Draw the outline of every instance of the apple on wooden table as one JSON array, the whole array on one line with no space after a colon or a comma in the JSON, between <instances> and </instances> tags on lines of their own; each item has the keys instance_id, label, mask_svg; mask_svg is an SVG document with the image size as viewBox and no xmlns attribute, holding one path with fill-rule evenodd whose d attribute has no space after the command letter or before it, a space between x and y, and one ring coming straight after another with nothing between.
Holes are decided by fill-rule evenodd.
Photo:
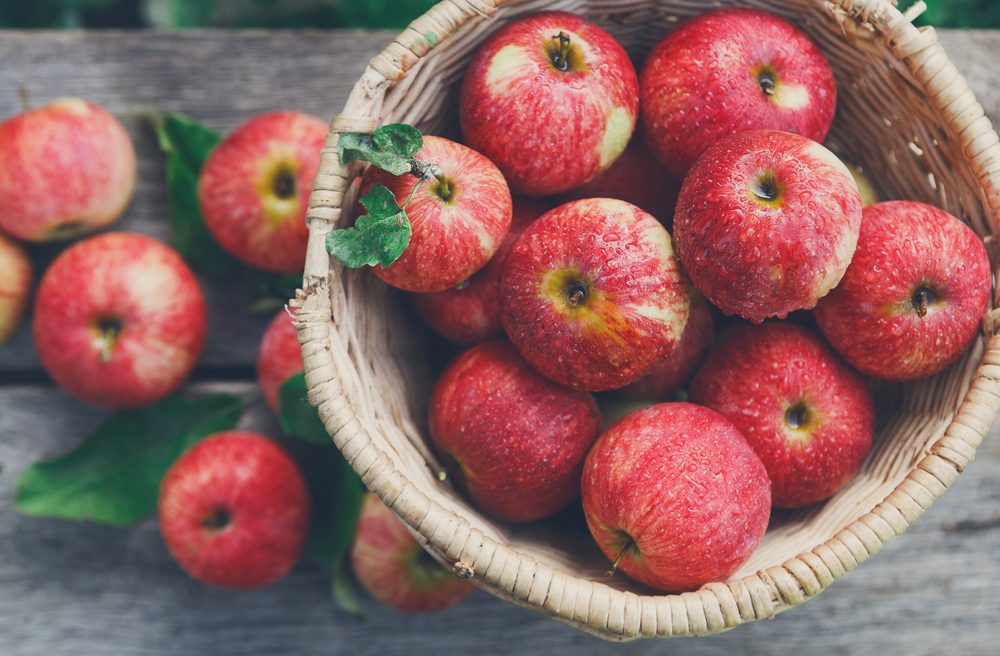
<instances>
[{"instance_id":1,"label":"apple on wooden table","mask_svg":"<svg viewBox=\"0 0 1000 656\"><path fill-rule=\"evenodd\" d=\"M233 430L211 435L184 452L171 466L162 479L157 507L160 530L169 552L185 572L198 581L221 588L240 590L265 587L284 577L298 561L306 544L310 522L310 501L305 481L295 461L276 443L256 433Z\"/></svg>"},{"instance_id":2,"label":"apple on wooden table","mask_svg":"<svg viewBox=\"0 0 1000 656\"><path fill-rule=\"evenodd\" d=\"M43 274L37 289L32 320L34 343L43 367L58 385L80 400L96 406L115 409L134 408L154 403L174 392L188 377L199 358L208 330L207 307L200 287L190 268L174 250L153 238L135 233L108 232L77 242L62 252Z\"/></svg>"},{"instance_id":3,"label":"apple on wooden table","mask_svg":"<svg viewBox=\"0 0 1000 656\"><path fill-rule=\"evenodd\" d=\"M19 244L0 232L0 345L8 340L18 328L22 319L30 297L33 275L32 263L25 249Z\"/></svg>"},{"instance_id":4,"label":"apple on wooden table","mask_svg":"<svg viewBox=\"0 0 1000 656\"><path fill-rule=\"evenodd\" d=\"M123 125L103 107L79 98L60 98L43 107L27 110L0 123L0 229L18 239L39 242L67 239L97 230L114 222L123 214L133 195L136 177L136 158L133 144Z\"/></svg>"},{"instance_id":5,"label":"apple on wooden table","mask_svg":"<svg viewBox=\"0 0 1000 656\"><path fill-rule=\"evenodd\" d=\"M605 30L584 17L564 11L546 11L525 15L500 28L479 47L466 69L459 101L460 125L465 142L497 164L515 194L545 196L561 193L591 180L607 168L619 157L632 135L639 110L638 80L633 66L620 44Z\"/></svg>"}]
</instances>

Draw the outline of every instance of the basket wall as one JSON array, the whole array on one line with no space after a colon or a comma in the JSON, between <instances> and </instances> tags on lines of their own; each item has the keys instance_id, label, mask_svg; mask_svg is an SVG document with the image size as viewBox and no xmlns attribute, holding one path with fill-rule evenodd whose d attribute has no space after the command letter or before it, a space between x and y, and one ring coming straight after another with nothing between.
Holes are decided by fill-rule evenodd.
<instances>
[{"instance_id":1,"label":"basket wall","mask_svg":"<svg viewBox=\"0 0 1000 656\"><path fill-rule=\"evenodd\" d=\"M920 31L885 1L759 0L744 2L577 0L506 2L446 0L416 21L373 60L331 129L309 206L310 243L297 320L310 395L332 437L357 472L438 559L497 596L609 640L626 640L641 636L704 635L770 616L812 597L899 534L941 495L971 459L1000 407L1000 342L995 338L978 340L959 362L938 376L908 384L880 383L876 388L877 427L872 455L854 482L827 502L803 510L775 512L763 542L748 562L725 583L713 583L692 594L664 595L622 576L604 579L608 563L583 526L547 522L509 525L486 517L435 475L438 466L425 441L426 406L433 380L424 363L420 327L397 293L366 271L346 270L327 256L324 235L349 221L359 167L344 168L336 158L336 135L343 132L366 132L384 123L408 122L427 132L457 138L456 98L466 63L485 36L518 15L547 7L583 13L612 32L637 63L677 21L717 6L755 6L781 14L811 35L830 59L838 84L838 111L827 145L845 159L863 167L884 199L909 199L932 203L965 220L989 243L995 238L995 212L1000 203L1000 148L989 121L937 43L932 28ZM993 322L989 316L983 320L990 336ZM991 261L996 271L996 251L990 246Z\"/></svg>"}]
</instances>

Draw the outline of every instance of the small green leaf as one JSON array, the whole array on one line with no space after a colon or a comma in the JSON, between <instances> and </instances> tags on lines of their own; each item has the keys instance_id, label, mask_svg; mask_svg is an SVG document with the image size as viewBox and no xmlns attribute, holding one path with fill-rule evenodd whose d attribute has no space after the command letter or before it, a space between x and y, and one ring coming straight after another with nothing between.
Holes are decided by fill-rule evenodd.
<instances>
[{"instance_id":1,"label":"small green leaf","mask_svg":"<svg viewBox=\"0 0 1000 656\"><path fill-rule=\"evenodd\" d=\"M247 312L251 314L273 311L281 307L296 295L296 289L302 285L302 273L286 274L278 274L244 266L244 272L247 278L256 289L259 295L247 306Z\"/></svg>"},{"instance_id":2,"label":"small green leaf","mask_svg":"<svg viewBox=\"0 0 1000 656\"><path fill-rule=\"evenodd\" d=\"M182 114L166 114L151 112L143 115L156 132L159 145L167 155L166 174L171 232L175 246L182 257L196 267L210 274L226 274L239 270L241 265L221 248L208 231L200 211L197 193L198 177L203 163L208 154L222 139L221 133L205 126Z\"/></svg>"},{"instance_id":3,"label":"small green leaf","mask_svg":"<svg viewBox=\"0 0 1000 656\"><path fill-rule=\"evenodd\" d=\"M23 514L100 522L123 526L133 523L155 509L160 481L166 470L181 453L206 436L235 427L243 408L242 398L224 394L215 394L190 402L176 395L149 407L120 412L113 418L99 425L78 447L56 459L31 465L21 473L16 486L16 507Z\"/></svg>"},{"instance_id":4,"label":"small green leaf","mask_svg":"<svg viewBox=\"0 0 1000 656\"><path fill-rule=\"evenodd\" d=\"M341 263L352 268L378 264L385 267L393 263L403 252L409 243L411 235L411 226L405 212L397 203L391 191L383 185L375 184L361 200L368 213L358 218L354 227L333 231L327 235L326 249Z\"/></svg>"},{"instance_id":5,"label":"small green leaf","mask_svg":"<svg viewBox=\"0 0 1000 656\"><path fill-rule=\"evenodd\" d=\"M310 490L312 505L312 523L306 551L331 577L331 593L338 604L357 618L364 619L351 587L348 563L348 553L355 536L357 523L366 491L360 479L333 444L329 442L323 446L310 446L308 456L300 461L300 465Z\"/></svg>"},{"instance_id":6,"label":"small green leaf","mask_svg":"<svg viewBox=\"0 0 1000 656\"><path fill-rule=\"evenodd\" d=\"M306 385L304 372L300 372L287 380L280 388L278 394L279 411L278 416L281 427L286 434L319 444L328 445L333 443L320 418L317 409L308 402L307 397L308 390Z\"/></svg>"},{"instance_id":7,"label":"small green leaf","mask_svg":"<svg viewBox=\"0 0 1000 656\"><path fill-rule=\"evenodd\" d=\"M345 133L338 137L338 154L342 163L346 164L356 160L367 161L394 175L402 175L413 171L413 157L422 149L423 141L421 134L417 129L406 124L398 123L380 127L370 134L358 133Z\"/></svg>"}]
</instances>

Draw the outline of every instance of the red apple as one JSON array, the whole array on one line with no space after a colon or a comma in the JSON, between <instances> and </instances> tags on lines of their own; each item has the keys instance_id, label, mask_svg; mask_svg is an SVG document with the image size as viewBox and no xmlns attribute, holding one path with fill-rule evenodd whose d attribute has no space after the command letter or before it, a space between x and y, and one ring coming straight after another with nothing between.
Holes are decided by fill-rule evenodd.
<instances>
[{"instance_id":1,"label":"red apple","mask_svg":"<svg viewBox=\"0 0 1000 656\"><path fill-rule=\"evenodd\" d=\"M861 220L861 199L855 182L842 162L823 146L807 138L785 132L766 130L741 133L718 141L703 154L683 182L675 215L674 236L681 261L694 286L725 313L736 314L758 323L770 316L783 318L796 309L810 309L840 281L855 251Z\"/></svg>"},{"instance_id":2,"label":"red apple","mask_svg":"<svg viewBox=\"0 0 1000 656\"><path fill-rule=\"evenodd\" d=\"M21 245L0 233L0 344L8 340L14 333L18 327L28 303L33 276L33 268L27 253Z\"/></svg>"},{"instance_id":3,"label":"red apple","mask_svg":"<svg viewBox=\"0 0 1000 656\"><path fill-rule=\"evenodd\" d=\"M690 388L689 400L717 411L736 426L764 464L772 485L772 505L779 508L796 508L812 504L833 495L855 476L869 453L874 430L874 404L864 378L846 364L820 336L798 325L776 322L746 326L725 339L699 370Z\"/></svg>"},{"instance_id":4,"label":"red apple","mask_svg":"<svg viewBox=\"0 0 1000 656\"><path fill-rule=\"evenodd\" d=\"M136 178L136 158L132 141L121 123L101 106L77 98L62 98L41 108L28 110L5 120L0 126L0 228L15 238L38 242L66 239L96 230L117 220L124 212L132 197Z\"/></svg>"},{"instance_id":5,"label":"red apple","mask_svg":"<svg viewBox=\"0 0 1000 656\"><path fill-rule=\"evenodd\" d=\"M167 471L161 482L157 508L160 530L168 551L186 573L198 581L218 587L237 590L265 587L284 577L300 558L308 536L310 517L310 502L305 481L296 463L274 442L258 434L233 430L211 435L184 452Z\"/></svg>"},{"instance_id":6,"label":"red apple","mask_svg":"<svg viewBox=\"0 0 1000 656\"><path fill-rule=\"evenodd\" d=\"M415 158L440 166L443 178L424 183L413 193L419 179L409 174L395 176L372 165L362 178L359 196L363 196L376 184L386 185L402 208L413 194L406 211L411 224L411 239L403 254L388 267L373 266L374 274L392 286L414 292L438 292L454 287L482 268L498 249L510 227L512 212L511 195L504 177L493 163L481 154L453 141L433 136L424 136L422 149ZM359 203L358 214L364 214L364 208Z\"/></svg>"},{"instance_id":7,"label":"red apple","mask_svg":"<svg viewBox=\"0 0 1000 656\"><path fill-rule=\"evenodd\" d=\"M573 389L597 391L619 388L644 375L671 353L679 340L690 309L686 282L674 253L670 235L655 218L629 203L612 199L586 199L565 204L538 218L518 239L504 263L500 286L501 319L506 332L521 354L543 375Z\"/></svg>"},{"instance_id":8,"label":"red apple","mask_svg":"<svg viewBox=\"0 0 1000 656\"><path fill-rule=\"evenodd\" d=\"M225 251L245 264L270 272L297 273L304 268L308 229L304 219L323 144L329 129L323 121L310 115L291 111L276 111L258 115L240 125L213 149L203 164L198 181L198 200L205 224L212 235Z\"/></svg>"},{"instance_id":9,"label":"red apple","mask_svg":"<svg viewBox=\"0 0 1000 656\"><path fill-rule=\"evenodd\" d=\"M620 44L603 29L581 16L559 10L526 15L500 28L477 50L466 71L459 101L461 131L466 143L495 162L516 194L542 196L560 193L589 181L608 168L623 151L633 132L639 110L638 83L634 68Z\"/></svg>"},{"instance_id":10,"label":"red apple","mask_svg":"<svg viewBox=\"0 0 1000 656\"><path fill-rule=\"evenodd\" d=\"M36 293L32 326L35 346L44 369L58 385L80 400L104 408L120 409L144 406L165 398L184 382L197 362L207 334L207 307L197 280L179 255L165 244L141 234L110 232L79 241L62 252L45 271Z\"/></svg>"},{"instance_id":11,"label":"red apple","mask_svg":"<svg viewBox=\"0 0 1000 656\"><path fill-rule=\"evenodd\" d=\"M301 349L297 337L297 332L293 324L294 319L286 310L281 309L272 320L265 331L257 356L256 369L258 384L265 400L276 414L279 410L278 398L280 387L293 376L304 370Z\"/></svg>"},{"instance_id":12,"label":"red apple","mask_svg":"<svg viewBox=\"0 0 1000 656\"><path fill-rule=\"evenodd\" d=\"M589 182L556 197L557 204L588 198L615 198L635 205L653 216L670 231L672 226L674 210L682 181L666 171L650 153L640 138L634 137L619 158L606 170Z\"/></svg>"},{"instance_id":13,"label":"red apple","mask_svg":"<svg viewBox=\"0 0 1000 656\"><path fill-rule=\"evenodd\" d=\"M512 245L528 225L551 208L544 200L523 197L513 197L513 211L510 229L494 255L484 267L454 287L440 292L422 294L416 293L410 295L419 316L436 332L452 342L463 345L470 345L506 336L501 323L498 296L499 281L503 263Z\"/></svg>"},{"instance_id":14,"label":"red apple","mask_svg":"<svg viewBox=\"0 0 1000 656\"><path fill-rule=\"evenodd\" d=\"M969 226L937 207L910 201L888 201L869 206L864 211L857 251L840 285L815 308L814 314L823 334L847 361L862 372L878 378L899 381L913 380L932 375L954 363L979 334L981 321L989 306L991 277L990 263L982 241Z\"/></svg>"},{"instance_id":15,"label":"red apple","mask_svg":"<svg viewBox=\"0 0 1000 656\"><path fill-rule=\"evenodd\" d=\"M586 460L582 481L582 502L588 525L601 550L613 561L620 558L620 568L631 577L650 586L670 592L692 591L709 582L723 580L745 562L761 541L767 526L771 506L770 485L763 465L732 423L710 409L687 403L662 403L633 411L610 426L596 442Z\"/></svg>"},{"instance_id":16,"label":"red apple","mask_svg":"<svg viewBox=\"0 0 1000 656\"><path fill-rule=\"evenodd\" d=\"M351 567L357 580L371 596L392 609L408 613L434 613L450 608L467 598L476 588L471 582L460 578L437 562L419 544L395 515L373 493L368 493L363 503L357 525L357 531L350 553Z\"/></svg>"},{"instance_id":17,"label":"red apple","mask_svg":"<svg viewBox=\"0 0 1000 656\"><path fill-rule=\"evenodd\" d=\"M730 8L707 12L680 23L655 46L646 60L640 76L642 119L648 147L668 171L683 177L703 151L718 139L749 130L773 129L797 133L820 143L825 139L835 114L836 90L831 68L820 49L802 32L781 17L755 8Z\"/></svg>"},{"instance_id":18,"label":"red apple","mask_svg":"<svg viewBox=\"0 0 1000 656\"><path fill-rule=\"evenodd\" d=\"M693 287L689 289L691 303L689 316L676 347L667 358L655 366L651 372L616 391L620 394L637 399L663 399L687 384L707 355L714 341L715 334L710 305Z\"/></svg>"},{"instance_id":19,"label":"red apple","mask_svg":"<svg viewBox=\"0 0 1000 656\"><path fill-rule=\"evenodd\" d=\"M538 374L505 339L476 345L457 357L442 373L433 390L429 409L429 429L433 444L446 464L458 463L453 476L479 508L499 519L523 522L544 518L564 508L579 495L580 474L584 458L602 427L601 417L595 401L590 394L565 388Z\"/></svg>"}]
</instances>

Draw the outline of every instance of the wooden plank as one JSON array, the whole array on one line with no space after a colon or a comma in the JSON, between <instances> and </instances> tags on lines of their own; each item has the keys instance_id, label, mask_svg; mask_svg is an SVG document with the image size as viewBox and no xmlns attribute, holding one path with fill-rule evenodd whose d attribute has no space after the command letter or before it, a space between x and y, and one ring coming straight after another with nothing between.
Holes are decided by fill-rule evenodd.
<instances>
[{"instance_id":1,"label":"wooden plank","mask_svg":"<svg viewBox=\"0 0 1000 656\"><path fill-rule=\"evenodd\" d=\"M282 109L302 111L329 121L338 114L369 59L389 43L396 33L308 30L295 32L240 32L226 31L156 32L122 31L96 32L0 32L0 118L22 111L17 89L23 86L32 106L41 106L58 97L79 96L101 104L123 122L137 148L138 174L135 196L125 215L113 228L147 234L170 243L163 159L151 130L134 113L142 108L185 113L224 133L260 112ZM210 332L201 363L202 369L251 365L271 312L251 316L245 309L257 296L252 286L240 276L198 276L210 307ZM0 347L0 373L24 373L40 370L26 322L11 340ZM38 275L63 244L30 248Z\"/></svg>"},{"instance_id":2,"label":"wooden plank","mask_svg":"<svg viewBox=\"0 0 1000 656\"><path fill-rule=\"evenodd\" d=\"M608 653L609 646L528 610L518 609L480 591L460 606L437 615L413 617L394 612L361 595L369 620L361 625L336 608L329 596L326 576L313 564L303 561L288 578L265 590L243 593L219 591L191 581L170 561L152 516L129 529L22 516L12 509L13 487L20 470L38 458L50 458L71 448L108 413L88 408L47 387L17 386L2 389L0 408L0 653L11 656L34 654L255 654L362 654L407 656L435 652L538 655L574 651L582 656ZM771 620L751 623L719 636L689 640L639 640L616 649L621 654L761 654L799 656L803 653L867 656L873 653L923 655L995 653L1000 607L1000 430L993 428L970 467L941 499L900 538L814 599ZM240 426L280 438L272 413L260 402L249 407ZM199 385L190 391L224 390L234 393L252 393L253 384Z\"/></svg>"}]
</instances>

